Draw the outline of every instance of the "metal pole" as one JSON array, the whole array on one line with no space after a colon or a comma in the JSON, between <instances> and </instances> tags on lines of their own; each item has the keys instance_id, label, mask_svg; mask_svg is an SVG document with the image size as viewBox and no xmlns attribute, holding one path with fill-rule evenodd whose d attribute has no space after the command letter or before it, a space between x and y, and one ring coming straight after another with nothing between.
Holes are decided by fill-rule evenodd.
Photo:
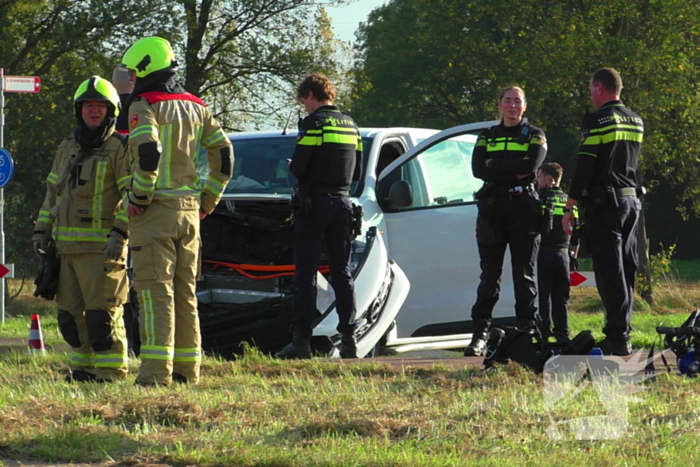
<instances>
[{"instance_id":1,"label":"metal pole","mask_svg":"<svg viewBox=\"0 0 700 467\"><path fill-rule=\"evenodd\" d=\"M4 221L4 188L0 188L0 264L5 264L5 244ZM4 108L5 104L4 99L4 70L0 67L0 148L4 148ZM5 277L0 278L0 324L4 325L5 321Z\"/></svg>"}]
</instances>

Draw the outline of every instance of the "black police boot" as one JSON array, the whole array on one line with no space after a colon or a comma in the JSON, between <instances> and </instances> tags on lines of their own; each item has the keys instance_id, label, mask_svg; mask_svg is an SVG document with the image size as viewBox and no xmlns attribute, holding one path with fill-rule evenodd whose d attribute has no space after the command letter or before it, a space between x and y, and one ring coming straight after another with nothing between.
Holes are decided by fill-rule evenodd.
<instances>
[{"instance_id":1,"label":"black police boot","mask_svg":"<svg viewBox=\"0 0 700 467\"><path fill-rule=\"evenodd\" d=\"M293 341L283 349L275 354L275 357L283 359L307 359L311 358L311 354L310 339L306 333L298 328L294 328L293 333Z\"/></svg>"},{"instance_id":2,"label":"black police boot","mask_svg":"<svg viewBox=\"0 0 700 467\"><path fill-rule=\"evenodd\" d=\"M464 356L482 356L486 348L486 339L488 330L491 322L487 320L477 320L474 324L474 328L471 341L464 351Z\"/></svg>"},{"instance_id":3,"label":"black police boot","mask_svg":"<svg viewBox=\"0 0 700 467\"><path fill-rule=\"evenodd\" d=\"M517 328L521 330L524 330L534 326L537 327L535 319L531 318L518 318L517 321Z\"/></svg>"},{"instance_id":4,"label":"black police boot","mask_svg":"<svg viewBox=\"0 0 700 467\"><path fill-rule=\"evenodd\" d=\"M629 340L623 338L617 339L613 339L609 337L605 337L601 342L597 343L596 347L600 348L604 355L623 356L629 356L632 352L632 348Z\"/></svg>"},{"instance_id":5,"label":"black police boot","mask_svg":"<svg viewBox=\"0 0 700 467\"><path fill-rule=\"evenodd\" d=\"M357 351L356 342L354 334L341 334L341 339L340 346L339 350L341 358L357 358Z\"/></svg>"}]
</instances>

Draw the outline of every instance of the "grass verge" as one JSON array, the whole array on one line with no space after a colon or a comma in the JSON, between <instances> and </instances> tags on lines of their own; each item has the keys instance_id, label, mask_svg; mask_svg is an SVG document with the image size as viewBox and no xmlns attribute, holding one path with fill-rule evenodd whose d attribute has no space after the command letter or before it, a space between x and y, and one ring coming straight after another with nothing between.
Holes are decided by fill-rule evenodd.
<instances>
[{"instance_id":1,"label":"grass verge","mask_svg":"<svg viewBox=\"0 0 700 467\"><path fill-rule=\"evenodd\" d=\"M439 365L424 369L370 360L351 362L321 360L290 362L271 359L253 350L234 362L205 357L201 384L151 388L135 387L132 380L106 385L64 383L65 356L50 352L45 355L0 354L0 459L18 459L23 462L198 466L400 466L603 465L691 465L700 459L698 451L700 413L698 380L663 372L643 386L647 389L627 405L625 431L618 439L581 441L564 427L559 440L552 437L551 425L578 418L606 415L606 407L592 387L584 388L576 398L555 406L547 405L543 378L513 364L485 372L478 367L449 368ZM700 300L697 287L678 286L676 290L659 291L657 307L638 305L633 322L635 347L645 347L655 339L655 325L679 325ZM581 288L573 291L571 320L574 332L588 328L601 338L602 310L595 289ZM1 334L26 338L29 321L26 315L9 318ZM49 309L41 325L48 344L62 342ZM136 373L137 361L132 361L131 373Z\"/></svg>"}]
</instances>

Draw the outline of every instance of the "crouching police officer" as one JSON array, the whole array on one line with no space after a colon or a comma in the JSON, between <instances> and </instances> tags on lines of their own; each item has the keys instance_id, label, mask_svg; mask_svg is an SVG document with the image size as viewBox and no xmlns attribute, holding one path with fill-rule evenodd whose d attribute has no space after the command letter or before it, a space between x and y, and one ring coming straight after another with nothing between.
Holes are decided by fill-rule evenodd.
<instances>
[{"instance_id":1,"label":"crouching police officer","mask_svg":"<svg viewBox=\"0 0 700 467\"><path fill-rule=\"evenodd\" d=\"M477 290L477 299L472 309L473 337L463 355L468 356L482 355L486 345L486 335L491 322L492 311L499 297L501 277L506 246L510 247L515 298L515 310L519 327L524 328L534 324L536 305L535 264L539 248L540 236L539 232L540 206L539 198L533 187L535 172L545 158L547 148L544 132L533 125L529 125L523 115L527 107L524 91L518 87L509 87L502 92L498 106L502 118L500 124L483 131L479 137L473 153L472 168L474 176L485 181L484 187L476 194L478 201L477 238L481 267L480 283Z\"/></svg>"},{"instance_id":2,"label":"crouching police officer","mask_svg":"<svg viewBox=\"0 0 700 467\"><path fill-rule=\"evenodd\" d=\"M340 356L344 358L356 358L355 323L356 305L353 281L349 265L351 242L352 203L348 197L352 181L360 179L362 164L362 141L355 122L333 105L335 90L329 79L320 74L310 74L300 83L297 90L297 97L309 114L301 123L296 148L290 164L290 170L299 180L293 228L296 292L293 304L293 342L275 355L280 358L311 358L310 342L314 318L318 316L316 308L316 278L324 240L331 274L330 281L336 296L336 307L339 317L338 331L341 336Z\"/></svg>"},{"instance_id":3,"label":"crouching police officer","mask_svg":"<svg viewBox=\"0 0 700 467\"><path fill-rule=\"evenodd\" d=\"M125 377L127 373L127 352L122 317L122 305L126 300L127 288L125 243L127 239L128 221L121 201L127 182L125 138L115 132L116 118L120 111L119 95L110 82L94 75L80 85L74 97L77 128L60 145L50 173L47 178L47 193L36 223L32 239L35 252L41 257L46 250L46 245L54 239L59 253L61 265L56 296L59 328L65 340L72 347L71 372L66 379L70 381L111 382Z\"/></svg>"}]
</instances>

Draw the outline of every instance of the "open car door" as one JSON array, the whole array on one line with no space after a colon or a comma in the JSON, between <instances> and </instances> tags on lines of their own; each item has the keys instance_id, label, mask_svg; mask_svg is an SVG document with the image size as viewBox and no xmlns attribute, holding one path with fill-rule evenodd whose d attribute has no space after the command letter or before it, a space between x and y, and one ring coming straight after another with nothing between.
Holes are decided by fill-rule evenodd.
<instances>
[{"instance_id":1,"label":"open car door","mask_svg":"<svg viewBox=\"0 0 700 467\"><path fill-rule=\"evenodd\" d=\"M479 133L498 122L483 122L451 128L433 136L407 152L383 170L377 184L377 198L385 217L386 233L389 255L405 273L411 283L411 289L397 318L396 332L392 337L403 343L410 342L405 338L420 338L420 342L431 341L426 336L453 336L462 340L452 346L463 346L471 330L470 309L475 300L480 274L480 264L475 233L477 210L474 194L483 184L471 174L471 157ZM514 302L509 254L504 261L502 292L494 312L494 322L514 320Z\"/></svg>"}]
</instances>

